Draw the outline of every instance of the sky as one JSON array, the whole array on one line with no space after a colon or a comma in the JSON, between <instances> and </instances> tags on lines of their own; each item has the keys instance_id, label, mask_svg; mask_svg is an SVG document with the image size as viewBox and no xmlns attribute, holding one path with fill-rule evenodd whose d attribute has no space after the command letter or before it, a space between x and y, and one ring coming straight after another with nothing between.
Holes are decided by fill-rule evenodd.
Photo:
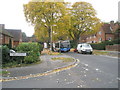
<instances>
[{"instance_id":1,"label":"sky","mask_svg":"<svg viewBox=\"0 0 120 90\"><path fill-rule=\"evenodd\" d=\"M0 3L0 24L5 24L5 28L8 29L21 29L23 33L24 32L25 32L27 36L32 36L34 32L34 28L33 27L30 23L26 22L23 10L23 4L25 4L29 2L31 0L1 0ZM71 3L82 1L84 1L92 4L93 8L96 10L97 14L97 16L101 21L106 22L110 22L112 20L116 22L117 20L118 22L118 3L120 0L65 0L68 2L73 2Z\"/></svg>"}]
</instances>

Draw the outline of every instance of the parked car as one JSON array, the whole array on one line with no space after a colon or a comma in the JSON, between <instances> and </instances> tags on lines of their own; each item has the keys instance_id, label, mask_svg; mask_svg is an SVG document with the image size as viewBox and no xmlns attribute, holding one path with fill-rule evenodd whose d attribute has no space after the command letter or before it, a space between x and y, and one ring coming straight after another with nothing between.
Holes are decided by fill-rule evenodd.
<instances>
[{"instance_id":1,"label":"parked car","mask_svg":"<svg viewBox=\"0 0 120 90\"><path fill-rule=\"evenodd\" d=\"M87 53L92 54L93 50L93 49L90 44L85 43L81 43L77 45L77 49L78 53L83 53L81 54Z\"/></svg>"},{"instance_id":2,"label":"parked car","mask_svg":"<svg viewBox=\"0 0 120 90\"><path fill-rule=\"evenodd\" d=\"M10 48L10 53L15 53L15 51L11 49Z\"/></svg>"},{"instance_id":3,"label":"parked car","mask_svg":"<svg viewBox=\"0 0 120 90\"><path fill-rule=\"evenodd\" d=\"M77 48L76 49L75 47L74 52L77 52Z\"/></svg>"}]
</instances>

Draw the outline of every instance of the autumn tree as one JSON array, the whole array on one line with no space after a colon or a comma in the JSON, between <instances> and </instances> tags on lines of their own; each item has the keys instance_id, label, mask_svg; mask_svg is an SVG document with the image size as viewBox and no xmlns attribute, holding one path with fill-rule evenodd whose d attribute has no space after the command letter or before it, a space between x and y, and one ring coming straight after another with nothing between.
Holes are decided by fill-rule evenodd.
<instances>
[{"instance_id":1,"label":"autumn tree","mask_svg":"<svg viewBox=\"0 0 120 90\"><path fill-rule=\"evenodd\" d=\"M74 43L78 43L81 36L82 35L84 34L85 35L96 32L99 28L101 26L100 21L96 16L96 13L94 9L90 3L84 2L77 2L73 4L71 10L71 17L69 21L70 29L68 29L68 33L71 38L74 42Z\"/></svg>"},{"instance_id":2,"label":"autumn tree","mask_svg":"<svg viewBox=\"0 0 120 90\"><path fill-rule=\"evenodd\" d=\"M54 30L52 29L56 27L57 29L57 23L61 17L65 15L65 9L66 11L65 4L62 2L29 2L29 3L24 5L24 10L25 16L27 21L34 25L35 33L36 37L39 37L37 38L41 40L45 41L43 40L50 42L51 38L50 34L56 32L51 30Z\"/></svg>"},{"instance_id":3,"label":"autumn tree","mask_svg":"<svg viewBox=\"0 0 120 90\"><path fill-rule=\"evenodd\" d=\"M24 10L25 16L27 21L34 25L35 33L36 37L40 40L42 41L46 41L50 42L52 33L53 37L52 39L55 41L60 40L65 40L69 38L70 39L74 41L74 43L78 43L80 38L82 35L86 35L91 33L95 33L99 28L101 25L100 21L96 16L96 12L90 3L84 2L78 2L74 3L71 7L67 7L68 3L58 2L29 2L29 3L24 5Z\"/></svg>"}]
</instances>

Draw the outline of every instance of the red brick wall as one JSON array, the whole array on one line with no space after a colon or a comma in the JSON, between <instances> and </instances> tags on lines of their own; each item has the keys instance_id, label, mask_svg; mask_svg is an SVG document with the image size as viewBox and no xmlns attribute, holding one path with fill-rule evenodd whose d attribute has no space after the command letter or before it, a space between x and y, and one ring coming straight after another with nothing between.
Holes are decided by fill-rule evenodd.
<instances>
[{"instance_id":1,"label":"red brick wall","mask_svg":"<svg viewBox=\"0 0 120 90\"><path fill-rule=\"evenodd\" d=\"M95 43L98 43L102 41L105 41L105 33L102 28L95 34L97 35L92 35L86 38L86 41L89 43L93 43L91 42Z\"/></svg>"},{"instance_id":2,"label":"red brick wall","mask_svg":"<svg viewBox=\"0 0 120 90\"><path fill-rule=\"evenodd\" d=\"M97 42L97 38L96 35L92 35L88 37L87 36L86 41L89 43L93 43Z\"/></svg>"},{"instance_id":3,"label":"red brick wall","mask_svg":"<svg viewBox=\"0 0 120 90\"><path fill-rule=\"evenodd\" d=\"M115 51L120 51L120 45L107 45L106 48L106 50Z\"/></svg>"},{"instance_id":4,"label":"red brick wall","mask_svg":"<svg viewBox=\"0 0 120 90\"><path fill-rule=\"evenodd\" d=\"M112 41L114 38L114 34L106 34L106 40L110 40L110 37Z\"/></svg>"},{"instance_id":5,"label":"red brick wall","mask_svg":"<svg viewBox=\"0 0 120 90\"><path fill-rule=\"evenodd\" d=\"M0 45L5 44L9 44L9 40L11 39L12 43L12 48L13 46L13 38L3 34L0 34Z\"/></svg>"},{"instance_id":6,"label":"red brick wall","mask_svg":"<svg viewBox=\"0 0 120 90\"><path fill-rule=\"evenodd\" d=\"M19 45L19 41L13 41L13 47L15 47Z\"/></svg>"}]
</instances>

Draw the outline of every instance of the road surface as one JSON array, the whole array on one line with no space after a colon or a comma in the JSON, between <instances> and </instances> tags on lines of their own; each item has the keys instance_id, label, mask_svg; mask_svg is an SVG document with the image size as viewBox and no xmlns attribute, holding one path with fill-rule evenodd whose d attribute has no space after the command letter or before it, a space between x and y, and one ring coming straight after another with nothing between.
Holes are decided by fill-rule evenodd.
<instances>
[{"instance_id":1,"label":"road surface","mask_svg":"<svg viewBox=\"0 0 120 90\"><path fill-rule=\"evenodd\" d=\"M26 79L12 81L4 82L2 83L2 87L5 88L118 88L118 58L114 57L106 56L90 55L86 54L81 54L71 52L65 53L63 54L65 54L73 57L80 60L79 64L75 67L67 70L62 71L52 74L45 76L38 77Z\"/></svg>"}]
</instances>

